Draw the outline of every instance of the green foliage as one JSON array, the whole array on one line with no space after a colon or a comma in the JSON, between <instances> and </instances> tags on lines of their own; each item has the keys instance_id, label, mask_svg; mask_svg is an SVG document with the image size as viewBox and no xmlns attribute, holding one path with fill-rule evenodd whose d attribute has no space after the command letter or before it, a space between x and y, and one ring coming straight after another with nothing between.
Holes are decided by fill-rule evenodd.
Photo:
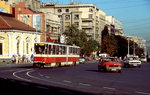
<instances>
[{"instance_id":1,"label":"green foliage","mask_svg":"<svg viewBox=\"0 0 150 95\"><path fill-rule=\"evenodd\" d=\"M87 40L87 34L85 33L86 32L78 29L76 29L78 28L73 25L71 25L71 26L66 29L66 30L63 34L67 36L67 40L66 38L67 42L67 44L73 45L74 44L78 46L80 46L81 52L81 54L90 55L93 51L97 51L98 49L98 45L99 45L97 41L93 40Z\"/></svg>"},{"instance_id":2,"label":"green foliage","mask_svg":"<svg viewBox=\"0 0 150 95\"><path fill-rule=\"evenodd\" d=\"M110 35L108 34L104 36L102 40L102 43L101 50L103 53L107 53L111 55L112 56L114 56L118 51L117 52L118 48L118 43L117 45L118 41L114 38L116 37L114 35Z\"/></svg>"}]
</instances>

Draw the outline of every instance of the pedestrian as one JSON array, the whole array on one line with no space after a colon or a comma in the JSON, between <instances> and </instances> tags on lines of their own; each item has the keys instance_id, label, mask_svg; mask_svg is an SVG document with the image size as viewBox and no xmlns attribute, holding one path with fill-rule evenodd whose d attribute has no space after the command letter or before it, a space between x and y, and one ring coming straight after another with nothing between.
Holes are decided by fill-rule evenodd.
<instances>
[{"instance_id":1,"label":"pedestrian","mask_svg":"<svg viewBox=\"0 0 150 95\"><path fill-rule=\"evenodd\" d=\"M11 59L12 63L15 63L16 61L16 59L15 55L12 55Z\"/></svg>"}]
</instances>

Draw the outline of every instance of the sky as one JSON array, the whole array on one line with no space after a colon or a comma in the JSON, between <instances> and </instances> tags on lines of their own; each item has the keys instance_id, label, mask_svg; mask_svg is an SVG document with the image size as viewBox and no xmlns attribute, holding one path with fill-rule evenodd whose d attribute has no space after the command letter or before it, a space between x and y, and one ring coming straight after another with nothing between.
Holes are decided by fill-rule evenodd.
<instances>
[{"instance_id":1,"label":"sky","mask_svg":"<svg viewBox=\"0 0 150 95\"><path fill-rule=\"evenodd\" d=\"M147 42L147 46L149 46L150 48L150 0L42 0L40 1L47 2L53 2L51 3L57 2L59 4L69 4L71 1L78 2L85 4L95 4L97 7L98 8L105 12L108 16L113 16L117 19L123 23L123 25L124 31L127 36L136 36L145 39Z\"/></svg>"}]
</instances>

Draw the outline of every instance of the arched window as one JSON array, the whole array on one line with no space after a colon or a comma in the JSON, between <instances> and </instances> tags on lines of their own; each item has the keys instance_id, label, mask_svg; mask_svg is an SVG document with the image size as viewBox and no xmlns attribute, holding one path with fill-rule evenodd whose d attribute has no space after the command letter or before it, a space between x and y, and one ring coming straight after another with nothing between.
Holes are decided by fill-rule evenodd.
<instances>
[{"instance_id":1,"label":"arched window","mask_svg":"<svg viewBox=\"0 0 150 95\"><path fill-rule=\"evenodd\" d=\"M29 48L30 38L28 36L26 39L26 53L29 54Z\"/></svg>"},{"instance_id":2,"label":"arched window","mask_svg":"<svg viewBox=\"0 0 150 95\"><path fill-rule=\"evenodd\" d=\"M18 36L16 39L17 41L17 54L19 54L20 43L21 37Z\"/></svg>"}]
</instances>

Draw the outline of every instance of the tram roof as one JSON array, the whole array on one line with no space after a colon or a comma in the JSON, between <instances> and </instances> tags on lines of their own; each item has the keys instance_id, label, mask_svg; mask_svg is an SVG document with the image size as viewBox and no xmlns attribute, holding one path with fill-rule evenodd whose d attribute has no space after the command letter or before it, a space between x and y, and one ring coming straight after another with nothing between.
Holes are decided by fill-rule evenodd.
<instances>
[{"instance_id":1,"label":"tram roof","mask_svg":"<svg viewBox=\"0 0 150 95\"><path fill-rule=\"evenodd\" d=\"M34 44L36 44L44 45L45 44L49 44L58 45L65 46L76 47L81 48L78 46L74 45L70 45L58 43L48 42L38 42Z\"/></svg>"}]
</instances>

